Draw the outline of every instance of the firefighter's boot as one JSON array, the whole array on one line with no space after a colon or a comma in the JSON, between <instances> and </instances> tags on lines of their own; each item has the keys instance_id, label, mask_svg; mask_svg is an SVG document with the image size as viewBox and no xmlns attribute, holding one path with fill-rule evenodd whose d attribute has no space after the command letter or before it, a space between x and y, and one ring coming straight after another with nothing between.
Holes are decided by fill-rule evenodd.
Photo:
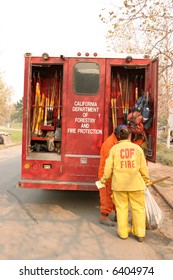
<instances>
[{"instance_id":1,"label":"firefighter's boot","mask_svg":"<svg viewBox=\"0 0 173 280\"><path fill-rule=\"evenodd\" d=\"M101 213L100 219L100 223L107 226L114 227L116 225L115 221L112 221L108 216L108 214L105 214Z\"/></svg>"},{"instance_id":2,"label":"firefighter's boot","mask_svg":"<svg viewBox=\"0 0 173 280\"><path fill-rule=\"evenodd\" d=\"M107 226L112 227L113 227L117 224L109 219L110 218L102 219L100 218L100 223Z\"/></svg>"},{"instance_id":3,"label":"firefighter's boot","mask_svg":"<svg viewBox=\"0 0 173 280\"><path fill-rule=\"evenodd\" d=\"M116 222L117 222L117 216L116 211L113 216L111 214L109 217L111 221Z\"/></svg>"}]
</instances>

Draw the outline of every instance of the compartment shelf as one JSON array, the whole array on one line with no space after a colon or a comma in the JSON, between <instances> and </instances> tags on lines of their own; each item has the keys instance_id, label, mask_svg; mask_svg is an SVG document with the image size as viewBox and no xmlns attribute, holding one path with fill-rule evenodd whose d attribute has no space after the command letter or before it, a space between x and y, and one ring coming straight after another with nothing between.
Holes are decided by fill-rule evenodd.
<instances>
[{"instance_id":1,"label":"compartment shelf","mask_svg":"<svg viewBox=\"0 0 173 280\"><path fill-rule=\"evenodd\" d=\"M46 126L43 125L39 128L42 130L46 130L51 131L55 130L55 127L53 126L48 125Z\"/></svg>"},{"instance_id":2,"label":"compartment shelf","mask_svg":"<svg viewBox=\"0 0 173 280\"><path fill-rule=\"evenodd\" d=\"M46 137L34 137L36 136L32 137L31 136L31 140L38 141L46 141ZM55 138L54 141L61 141L61 139L59 138Z\"/></svg>"}]
</instances>

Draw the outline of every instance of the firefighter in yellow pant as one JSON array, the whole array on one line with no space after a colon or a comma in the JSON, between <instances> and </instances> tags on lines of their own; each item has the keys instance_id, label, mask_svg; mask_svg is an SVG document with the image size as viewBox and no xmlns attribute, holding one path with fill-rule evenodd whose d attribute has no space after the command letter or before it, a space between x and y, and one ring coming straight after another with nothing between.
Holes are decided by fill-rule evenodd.
<instances>
[{"instance_id":1,"label":"firefighter in yellow pant","mask_svg":"<svg viewBox=\"0 0 173 280\"><path fill-rule=\"evenodd\" d=\"M100 188L99 190L100 204L100 223L105 225L108 226L116 226L115 221L117 221L116 214L116 210L115 203L113 203L112 196L111 178L105 183L105 188ZM110 150L114 145L118 143L118 140L116 136L116 130L114 130L114 131L103 143L100 150L100 162L98 172L98 181L102 178L104 171L105 164L106 160L109 155ZM141 137L133 142L133 143L138 144L136 145L142 146L145 141L144 137L139 136ZM109 215L113 210L115 214L113 220L111 220Z\"/></svg>"},{"instance_id":2,"label":"firefighter in yellow pant","mask_svg":"<svg viewBox=\"0 0 173 280\"><path fill-rule=\"evenodd\" d=\"M129 202L131 207L132 213L132 233L140 242L144 240L145 234L146 223L145 202L145 198L144 191L147 184L150 184L149 173L144 154L142 148L135 144L130 141L130 133L125 125L119 125L116 129L116 134L118 138L119 142L110 149L109 157L106 160L105 168L104 169L104 173L100 181L97 182L98 188L104 188L107 181L112 177L113 200L116 206L118 229L118 234L120 238L125 239L127 238L131 230L128 223L128 204Z\"/></svg>"}]
</instances>

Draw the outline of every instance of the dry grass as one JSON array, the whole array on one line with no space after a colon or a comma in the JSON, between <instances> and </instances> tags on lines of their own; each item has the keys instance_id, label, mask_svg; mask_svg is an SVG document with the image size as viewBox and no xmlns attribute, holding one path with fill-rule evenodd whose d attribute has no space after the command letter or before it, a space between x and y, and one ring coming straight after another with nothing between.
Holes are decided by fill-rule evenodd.
<instances>
[{"instance_id":1,"label":"dry grass","mask_svg":"<svg viewBox=\"0 0 173 280\"><path fill-rule=\"evenodd\" d=\"M166 146L166 144L162 142L158 142L157 147L157 162L164 164L164 165L173 166L173 146L172 146L168 149Z\"/></svg>"}]
</instances>

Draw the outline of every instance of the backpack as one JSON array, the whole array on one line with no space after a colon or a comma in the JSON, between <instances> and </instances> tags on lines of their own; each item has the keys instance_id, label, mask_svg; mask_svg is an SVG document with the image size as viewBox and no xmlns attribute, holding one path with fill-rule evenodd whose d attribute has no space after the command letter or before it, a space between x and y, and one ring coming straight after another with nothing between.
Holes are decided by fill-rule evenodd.
<instances>
[{"instance_id":1,"label":"backpack","mask_svg":"<svg viewBox=\"0 0 173 280\"><path fill-rule=\"evenodd\" d=\"M142 116L141 112L137 111L132 112L128 115L127 120L127 126L131 133L133 133L138 134L143 133L144 129L144 126L142 122L143 117Z\"/></svg>"},{"instance_id":2,"label":"backpack","mask_svg":"<svg viewBox=\"0 0 173 280\"><path fill-rule=\"evenodd\" d=\"M139 97L136 101L132 109L133 114L134 113L136 112L140 112L142 117L143 118L139 120L144 124L144 128L148 129L151 126L152 122L151 112L152 108L152 102L149 96L148 91L144 96L144 94ZM135 120L135 124L137 121L138 120ZM131 118L131 115L128 117ZM141 128L142 130L142 125ZM137 116L136 118L138 118Z\"/></svg>"},{"instance_id":3,"label":"backpack","mask_svg":"<svg viewBox=\"0 0 173 280\"><path fill-rule=\"evenodd\" d=\"M152 123L153 119L151 116L150 119L149 119L144 123L144 127L145 129L149 129Z\"/></svg>"},{"instance_id":4,"label":"backpack","mask_svg":"<svg viewBox=\"0 0 173 280\"><path fill-rule=\"evenodd\" d=\"M135 111L142 112L142 110L144 106L145 101L145 97L143 95L141 96L136 100L135 104L132 109L132 111Z\"/></svg>"}]
</instances>

